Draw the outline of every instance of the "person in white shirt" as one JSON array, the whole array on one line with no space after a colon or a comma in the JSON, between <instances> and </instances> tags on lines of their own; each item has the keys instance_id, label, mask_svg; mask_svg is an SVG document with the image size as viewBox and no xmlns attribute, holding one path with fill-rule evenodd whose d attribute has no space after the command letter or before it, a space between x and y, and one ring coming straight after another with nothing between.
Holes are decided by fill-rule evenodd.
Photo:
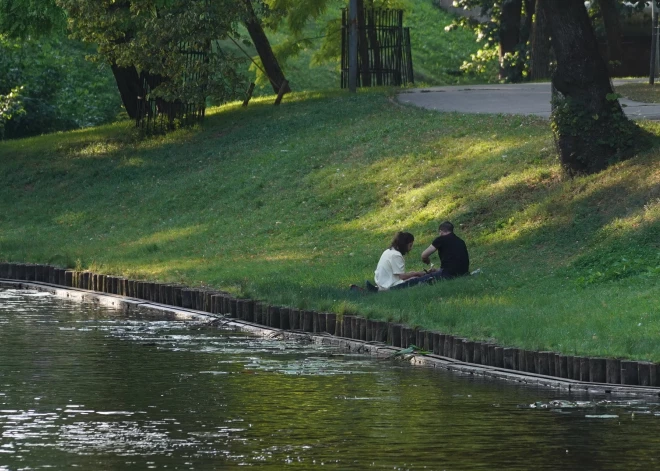
<instances>
[{"instance_id":1,"label":"person in white shirt","mask_svg":"<svg viewBox=\"0 0 660 471\"><path fill-rule=\"evenodd\" d=\"M381 256L375 271L375 286L368 282L366 287L371 291L382 291L397 288L402 288L418 284L419 278L425 276L426 272L406 272L404 256L412 250L414 243L414 238L413 234L406 232L397 232L392 241L389 248L384 251Z\"/></svg>"}]
</instances>

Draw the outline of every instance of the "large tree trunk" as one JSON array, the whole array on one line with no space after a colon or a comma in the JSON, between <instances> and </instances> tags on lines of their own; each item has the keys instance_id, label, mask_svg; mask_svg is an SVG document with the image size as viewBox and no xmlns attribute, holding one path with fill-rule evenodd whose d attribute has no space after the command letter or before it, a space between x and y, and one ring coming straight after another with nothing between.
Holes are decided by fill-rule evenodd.
<instances>
[{"instance_id":1,"label":"large tree trunk","mask_svg":"<svg viewBox=\"0 0 660 471\"><path fill-rule=\"evenodd\" d=\"M361 87L370 87L371 85L370 63L369 58L368 42L367 33L364 0L357 0L358 20L359 47L358 52L360 60L360 65Z\"/></svg>"},{"instance_id":2,"label":"large tree trunk","mask_svg":"<svg viewBox=\"0 0 660 471\"><path fill-rule=\"evenodd\" d=\"M142 89L138 72L134 67L120 67L114 64L111 67L124 107L128 115L131 119L135 119L137 115L138 105L138 98L142 92Z\"/></svg>"},{"instance_id":3,"label":"large tree trunk","mask_svg":"<svg viewBox=\"0 0 660 471\"><path fill-rule=\"evenodd\" d=\"M279 92L282 85L286 80L282 70L274 54L268 39L259 20L252 6L251 0L244 0L248 11L248 15L245 21L246 27L263 65L267 76L275 93ZM291 89L287 86L284 91L288 93Z\"/></svg>"},{"instance_id":4,"label":"large tree trunk","mask_svg":"<svg viewBox=\"0 0 660 471\"><path fill-rule=\"evenodd\" d=\"M552 78L553 85L563 96L553 111L553 126L562 164L570 175L599 172L613 161L627 157L635 147L641 132L637 126L626 118L612 88L607 67L599 52L598 45L584 3L580 0L549 0L545 7L553 47L557 61L557 68Z\"/></svg>"},{"instance_id":5,"label":"large tree trunk","mask_svg":"<svg viewBox=\"0 0 660 471\"><path fill-rule=\"evenodd\" d=\"M608 55L609 67L615 76L620 69L623 58L622 41L622 29L619 12L616 0L599 0L599 4L604 24L607 37Z\"/></svg>"},{"instance_id":6,"label":"large tree trunk","mask_svg":"<svg viewBox=\"0 0 660 471\"><path fill-rule=\"evenodd\" d=\"M519 65L519 61L512 63L507 60L505 56L509 53L515 53L520 43L521 15L522 5L522 0L503 0L501 8L500 27L499 50L500 67L499 78L502 80L508 80L512 82L519 82L522 78L522 72Z\"/></svg>"},{"instance_id":7,"label":"large tree trunk","mask_svg":"<svg viewBox=\"0 0 660 471\"><path fill-rule=\"evenodd\" d=\"M532 26L530 59L531 65L531 71L530 76L531 80L540 80L549 78L550 74L550 41L545 12L545 3L553 0L536 0L534 18L534 22Z\"/></svg>"}]
</instances>

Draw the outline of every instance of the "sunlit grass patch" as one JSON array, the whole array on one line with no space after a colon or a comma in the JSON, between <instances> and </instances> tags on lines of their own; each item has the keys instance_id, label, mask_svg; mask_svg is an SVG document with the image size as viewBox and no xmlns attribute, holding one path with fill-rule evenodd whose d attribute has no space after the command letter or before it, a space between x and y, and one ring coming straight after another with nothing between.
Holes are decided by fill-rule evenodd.
<instances>
[{"instance_id":1,"label":"sunlit grass patch","mask_svg":"<svg viewBox=\"0 0 660 471\"><path fill-rule=\"evenodd\" d=\"M308 309L354 312L509 345L577 353L660 359L660 347L653 343L660 323L657 306L660 242L660 167L656 148L594 176L566 179L561 172L547 122L533 118L431 112L393 103L389 91L372 90L351 96L338 91L290 94L279 108L272 105L272 97L256 97L246 109L237 102L210 110L204 125L159 136L139 137L129 122L82 131L0 143L0 259L73 265L132 277L219 288L235 294ZM418 255L435 237L439 221L452 220L469 247L473 269L481 268L481 275L369 297L348 291L348 285L373 278L375 264L396 230L410 230L417 238L407 263L411 271L423 268Z\"/></svg>"}]
</instances>

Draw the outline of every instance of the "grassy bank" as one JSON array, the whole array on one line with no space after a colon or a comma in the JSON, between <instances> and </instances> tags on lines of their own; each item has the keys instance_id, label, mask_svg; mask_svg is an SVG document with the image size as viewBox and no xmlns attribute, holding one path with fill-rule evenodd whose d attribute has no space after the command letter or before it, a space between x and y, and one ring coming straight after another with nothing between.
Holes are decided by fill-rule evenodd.
<instances>
[{"instance_id":1,"label":"grassy bank","mask_svg":"<svg viewBox=\"0 0 660 471\"><path fill-rule=\"evenodd\" d=\"M244 296L302 307L364 314L510 345L571 353L660 360L660 239L660 167L657 148L594 176L566 180L561 175L547 121L534 118L445 114L398 105L384 92L372 91L350 97L339 92L292 94L279 109L257 99L246 110L234 103L211 111L203 127L142 141L137 138L130 123L0 143L0 259L12 261L46 262L129 276L216 287ZM470 248L473 269L481 268L482 275L373 296L347 291L348 284L372 278L377 259L396 230L407 229L417 236L417 245L408 259L409 269L421 269L419 254L433 239L437 223L450 218ZM644 124L657 134L657 125Z\"/></svg>"}]
</instances>

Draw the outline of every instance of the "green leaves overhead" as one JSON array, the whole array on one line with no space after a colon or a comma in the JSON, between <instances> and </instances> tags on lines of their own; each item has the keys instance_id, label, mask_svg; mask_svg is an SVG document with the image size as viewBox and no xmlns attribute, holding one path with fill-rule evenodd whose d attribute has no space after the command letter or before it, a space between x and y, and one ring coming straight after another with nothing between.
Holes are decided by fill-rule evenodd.
<instances>
[{"instance_id":1,"label":"green leaves overhead","mask_svg":"<svg viewBox=\"0 0 660 471\"><path fill-rule=\"evenodd\" d=\"M56 5L55 0L0 0L0 36L4 35L12 38L23 37L29 35L37 36L47 34L56 29L63 29L66 23L65 15L61 8Z\"/></svg>"},{"instance_id":2,"label":"green leaves overhead","mask_svg":"<svg viewBox=\"0 0 660 471\"><path fill-rule=\"evenodd\" d=\"M58 4L68 12L70 30L75 38L98 45L97 59L121 67L134 67L139 71L166 78L162 85L153 90L153 95L169 100L180 100L184 102L202 102L207 95L223 101L233 96L240 80L236 71L237 59L227 55L218 47L211 47L214 42L228 37L245 13L244 3L233 0L67 0L57 0ZM182 51L208 52L207 60L191 61Z\"/></svg>"}]
</instances>

